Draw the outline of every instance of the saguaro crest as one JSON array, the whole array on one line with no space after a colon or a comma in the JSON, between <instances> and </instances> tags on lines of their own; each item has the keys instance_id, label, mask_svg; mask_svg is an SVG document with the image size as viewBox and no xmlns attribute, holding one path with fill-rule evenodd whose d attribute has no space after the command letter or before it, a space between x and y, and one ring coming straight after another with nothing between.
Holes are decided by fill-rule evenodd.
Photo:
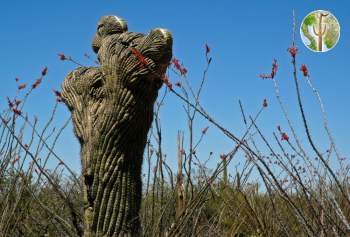
<instances>
[{"instance_id":1,"label":"saguaro crest","mask_svg":"<svg viewBox=\"0 0 350 237\"><path fill-rule=\"evenodd\" d=\"M62 97L71 112L75 133L81 145L81 152L82 172L84 180L84 236L138 236L140 229L139 218L138 214L141 200L141 170L144 148L146 143L147 135L153 119L153 106L162 83L161 78L164 74L172 56L172 37L168 30L157 28L146 35L138 33L128 32L127 22L117 16L105 16L100 19L92 45L94 52L98 55L99 67L80 67L73 71L65 78L62 88Z\"/></svg>"}]
</instances>

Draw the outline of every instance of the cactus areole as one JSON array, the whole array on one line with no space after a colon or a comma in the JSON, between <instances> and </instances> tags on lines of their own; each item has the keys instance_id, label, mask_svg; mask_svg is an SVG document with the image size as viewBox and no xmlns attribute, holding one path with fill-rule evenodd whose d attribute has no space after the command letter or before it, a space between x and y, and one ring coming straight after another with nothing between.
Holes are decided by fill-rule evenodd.
<instances>
[{"instance_id":1,"label":"cactus areole","mask_svg":"<svg viewBox=\"0 0 350 237\"><path fill-rule=\"evenodd\" d=\"M70 73L64 80L62 87L62 99L71 112L75 134L80 142L83 184L84 214L84 237L101 236L140 236L140 227L139 212L142 194L141 173L142 160L148 132L153 119L153 107L162 83L162 78L172 57L172 37L169 31L159 28L151 30L147 35L128 31L127 23L119 17L113 16L105 16L100 19L92 45L94 52L98 55L99 67L80 67Z\"/></svg>"}]
</instances>

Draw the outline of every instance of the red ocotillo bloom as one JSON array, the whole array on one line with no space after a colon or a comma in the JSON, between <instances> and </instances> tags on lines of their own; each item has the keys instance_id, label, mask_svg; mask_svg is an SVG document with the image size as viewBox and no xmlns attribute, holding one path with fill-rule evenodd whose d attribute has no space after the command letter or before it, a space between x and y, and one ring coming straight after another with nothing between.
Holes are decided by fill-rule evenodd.
<instances>
[{"instance_id":1,"label":"red ocotillo bloom","mask_svg":"<svg viewBox=\"0 0 350 237\"><path fill-rule=\"evenodd\" d=\"M225 161L226 160L228 155L226 154L221 154L220 157L221 160Z\"/></svg>"},{"instance_id":2,"label":"red ocotillo bloom","mask_svg":"<svg viewBox=\"0 0 350 237\"><path fill-rule=\"evenodd\" d=\"M301 71L302 71L304 76L306 77L310 75L309 74L307 66L304 64L302 64L300 70Z\"/></svg>"},{"instance_id":3,"label":"red ocotillo bloom","mask_svg":"<svg viewBox=\"0 0 350 237\"><path fill-rule=\"evenodd\" d=\"M15 114L20 115L23 113L18 109L15 107L13 107L12 110Z\"/></svg>"},{"instance_id":4,"label":"red ocotillo bloom","mask_svg":"<svg viewBox=\"0 0 350 237\"><path fill-rule=\"evenodd\" d=\"M275 76L277 72L278 68L278 64L276 59L274 59L272 63L272 67L271 72L270 74L260 74L259 77L263 79L273 79Z\"/></svg>"},{"instance_id":5,"label":"red ocotillo bloom","mask_svg":"<svg viewBox=\"0 0 350 237\"><path fill-rule=\"evenodd\" d=\"M53 91L56 97L57 102L63 102L62 97L62 95L60 91L53 89Z\"/></svg>"},{"instance_id":6,"label":"red ocotillo bloom","mask_svg":"<svg viewBox=\"0 0 350 237\"><path fill-rule=\"evenodd\" d=\"M282 133L281 136L281 140L284 141L282 140L289 141L289 138L287 134L286 133Z\"/></svg>"},{"instance_id":7,"label":"red ocotillo bloom","mask_svg":"<svg viewBox=\"0 0 350 237\"><path fill-rule=\"evenodd\" d=\"M288 52L290 53L292 57L295 57L298 51L298 50L299 49L294 46L288 48Z\"/></svg>"},{"instance_id":8,"label":"red ocotillo bloom","mask_svg":"<svg viewBox=\"0 0 350 237\"><path fill-rule=\"evenodd\" d=\"M15 102L16 106L19 106L22 102L23 101L19 100L15 99Z\"/></svg>"},{"instance_id":9,"label":"red ocotillo bloom","mask_svg":"<svg viewBox=\"0 0 350 237\"><path fill-rule=\"evenodd\" d=\"M20 157L21 156L17 156L12 162L13 166L14 165L19 161Z\"/></svg>"},{"instance_id":10,"label":"red ocotillo bloom","mask_svg":"<svg viewBox=\"0 0 350 237\"><path fill-rule=\"evenodd\" d=\"M136 56L143 67L145 67L149 64L148 63L145 58L138 50L134 48L130 48L130 50L132 53L132 54Z\"/></svg>"},{"instance_id":11,"label":"red ocotillo bloom","mask_svg":"<svg viewBox=\"0 0 350 237\"><path fill-rule=\"evenodd\" d=\"M53 89L53 91L56 97L62 97L61 92L60 92L57 90Z\"/></svg>"},{"instance_id":12,"label":"red ocotillo bloom","mask_svg":"<svg viewBox=\"0 0 350 237\"><path fill-rule=\"evenodd\" d=\"M263 103L263 107L268 107L268 104L267 99L264 99Z\"/></svg>"},{"instance_id":13,"label":"red ocotillo bloom","mask_svg":"<svg viewBox=\"0 0 350 237\"><path fill-rule=\"evenodd\" d=\"M274 59L272 65L271 77L274 78L277 72L278 66L277 61L278 60Z\"/></svg>"},{"instance_id":14,"label":"red ocotillo bloom","mask_svg":"<svg viewBox=\"0 0 350 237\"><path fill-rule=\"evenodd\" d=\"M42 77L38 78L32 85L32 89L34 89L38 87L38 85L40 85L42 81Z\"/></svg>"},{"instance_id":15,"label":"red ocotillo bloom","mask_svg":"<svg viewBox=\"0 0 350 237\"><path fill-rule=\"evenodd\" d=\"M47 66L45 66L41 73L43 77L44 76L46 75L48 70Z\"/></svg>"},{"instance_id":16,"label":"red ocotillo bloom","mask_svg":"<svg viewBox=\"0 0 350 237\"><path fill-rule=\"evenodd\" d=\"M18 90L21 90L25 88L26 86L26 84L24 82L22 85L21 83L18 87Z\"/></svg>"},{"instance_id":17,"label":"red ocotillo bloom","mask_svg":"<svg viewBox=\"0 0 350 237\"><path fill-rule=\"evenodd\" d=\"M209 44L205 44L205 52L207 56L210 52L211 50L211 48L207 45Z\"/></svg>"},{"instance_id":18,"label":"red ocotillo bloom","mask_svg":"<svg viewBox=\"0 0 350 237\"><path fill-rule=\"evenodd\" d=\"M59 59L63 61L68 59L63 53L59 53L59 55L58 53Z\"/></svg>"},{"instance_id":19,"label":"red ocotillo bloom","mask_svg":"<svg viewBox=\"0 0 350 237\"><path fill-rule=\"evenodd\" d=\"M171 90L173 87L172 83L170 82L168 76L167 75L163 75L161 78L161 79L166 86Z\"/></svg>"},{"instance_id":20,"label":"red ocotillo bloom","mask_svg":"<svg viewBox=\"0 0 350 237\"><path fill-rule=\"evenodd\" d=\"M171 61L171 62L174 66L180 73L183 77L184 76L187 74L187 69L185 67L184 68L182 64L180 64L179 60L177 58L173 58Z\"/></svg>"},{"instance_id":21,"label":"red ocotillo bloom","mask_svg":"<svg viewBox=\"0 0 350 237\"><path fill-rule=\"evenodd\" d=\"M202 129L202 133L203 135L206 134L209 128L208 126Z\"/></svg>"}]
</instances>

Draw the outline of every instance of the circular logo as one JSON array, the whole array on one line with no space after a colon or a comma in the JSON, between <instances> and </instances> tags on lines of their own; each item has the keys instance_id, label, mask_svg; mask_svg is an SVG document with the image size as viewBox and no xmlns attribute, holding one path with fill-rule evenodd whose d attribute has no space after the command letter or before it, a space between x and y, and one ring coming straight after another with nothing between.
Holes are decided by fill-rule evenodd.
<instances>
[{"instance_id":1,"label":"circular logo","mask_svg":"<svg viewBox=\"0 0 350 237\"><path fill-rule=\"evenodd\" d=\"M315 52L326 52L332 49L337 43L339 39L340 35L340 26L338 21L333 14L328 11L322 10L317 10L308 14L303 20L300 28L300 32L301 38L305 46L311 50Z\"/></svg>"}]
</instances>

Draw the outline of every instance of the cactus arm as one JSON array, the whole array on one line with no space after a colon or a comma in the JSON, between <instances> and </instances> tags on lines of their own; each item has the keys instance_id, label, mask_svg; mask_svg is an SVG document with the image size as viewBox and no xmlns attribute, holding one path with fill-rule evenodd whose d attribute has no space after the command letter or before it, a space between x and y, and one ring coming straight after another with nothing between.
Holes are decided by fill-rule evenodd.
<instances>
[{"instance_id":1,"label":"cactus arm","mask_svg":"<svg viewBox=\"0 0 350 237\"><path fill-rule=\"evenodd\" d=\"M316 36L319 36L318 32L316 30L314 24L313 27L313 31Z\"/></svg>"}]
</instances>

